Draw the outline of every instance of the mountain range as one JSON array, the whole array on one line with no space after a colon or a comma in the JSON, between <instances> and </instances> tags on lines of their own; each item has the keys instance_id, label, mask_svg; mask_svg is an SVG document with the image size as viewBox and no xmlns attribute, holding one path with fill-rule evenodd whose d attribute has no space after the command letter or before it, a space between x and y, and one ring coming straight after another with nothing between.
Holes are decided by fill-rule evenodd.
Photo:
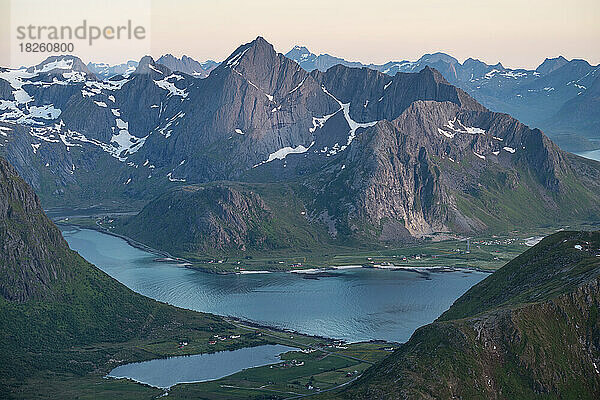
<instances>
[{"instance_id":1,"label":"mountain range","mask_svg":"<svg viewBox=\"0 0 600 400\"><path fill-rule=\"evenodd\" d=\"M554 58L548 58L534 70L505 68L501 63L493 65L487 64L477 59L469 58L462 63L453 57L444 53L427 54L415 61L388 62L380 65L352 62L326 54L317 55L309 51L306 47L296 46L285 55L309 71L317 70L325 71L331 67L339 64L351 67L367 67L393 76L399 72L416 72L426 66L437 69L447 81L461 88L482 104L493 111L508 113L522 122L542 129L567 150L578 151L599 147L600 133L598 126L600 118L597 112L576 113L572 111L595 110L593 101L598 98L596 89L600 83L600 66L592 66L587 61L578 59L568 60L561 56ZM584 104L582 109L575 110L571 103Z\"/></svg>"},{"instance_id":2,"label":"mountain range","mask_svg":"<svg viewBox=\"0 0 600 400\"><path fill-rule=\"evenodd\" d=\"M569 398L595 399L600 392L598 332L600 327L598 308L600 304L600 232L567 232L549 236L469 290L433 323L418 329L406 343L339 390L320 394L320 398L338 399L461 398ZM106 372L117 364L179 353L177 345L182 339L200 346L217 333L229 334L234 327L218 317L173 307L136 294L88 263L68 248L58 229L44 214L37 196L6 161L0 158L0 237L3 248L0 254L0 318L3 333L0 337L0 395L7 398L124 397L157 397L156 390L123 382L98 382ZM226 190L218 189L222 198L235 195ZM256 336L253 341L242 343L247 346L258 344ZM175 398L189 397L176 390ZM195 347L193 351L208 351L205 347Z\"/></svg>"},{"instance_id":3,"label":"mountain range","mask_svg":"<svg viewBox=\"0 0 600 400\"><path fill-rule=\"evenodd\" d=\"M213 69L217 67L219 63L212 60L208 60L201 63L185 55L183 55L180 59L170 54L166 54L157 59L157 63L164 65L173 71L181 72L200 78L204 78L208 76Z\"/></svg>"},{"instance_id":4,"label":"mountain range","mask_svg":"<svg viewBox=\"0 0 600 400\"><path fill-rule=\"evenodd\" d=\"M200 78L205 78L219 63L212 60L208 60L203 62L199 62L185 55L180 58L175 57L171 54L167 54L160 57L157 62L166 66L173 71L182 72ZM89 62L86 67L100 79L107 79L117 75L126 76L134 72L139 64L138 61L130 60L124 63L113 65L105 63L99 63Z\"/></svg>"},{"instance_id":5,"label":"mountain range","mask_svg":"<svg viewBox=\"0 0 600 400\"><path fill-rule=\"evenodd\" d=\"M466 92L448 82L438 70L425 66L417 72L399 72L392 76L367 68L352 68L337 64L323 72L316 69L309 73L296 62L275 51L267 41L260 37L236 49L203 80L171 69L145 56L132 73L101 80L74 56L53 57L29 69L0 71L0 91L3 107L0 111L0 151L38 192L46 206L88 206L102 204L135 210L145 205L158 207L145 215L159 217L168 201L151 202L154 197L173 194L172 189L218 181L236 181L273 188L285 183L310 236L325 228L333 241L385 242L446 232L463 233L506 230L518 223L529 227L599 218L600 164L562 151L538 129L532 129L508 115L488 110ZM263 203L277 212L277 200L270 198L275 189L260 192L261 199L249 202L259 213ZM131 230L140 232L159 221L145 220ZM194 203L194 190L177 194Z\"/></svg>"},{"instance_id":6,"label":"mountain range","mask_svg":"<svg viewBox=\"0 0 600 400\"><path fill-rule=\"evenodd\" d=\"M447 81L463 89L482 104L493 111L508 113L522 122L542 129L548 134L563 148L570 151L590 150L600 147L599 121L594 102L598 96L594 94L594 88L600 85L599 66L592 66L587 61L578 59L568 60L561 56L544 60L535 70L519 68L515 69L505 67L500 63L492 65L470 57L463 63L445 53L426 54L416 61L392 61L381 64L367 64L325 54L316 55L303 46L296 46L284 55L295 61L308 72L318 70L323 72L335 65L342 65L353 68L370 68L392 76L399 72L417 72L426 66L437 69ZM174 71L181 72L204 79L219 63L211 60L199 62L185 55L179 58L167 53L156 61ZM89 63L87 68L101 78L109 78L118 74L125 75L134 71L138 64L135 60L112 66L104 63ZM575 109L573 104L583 104L582 108Z\"/></svg>"}]
</instances>

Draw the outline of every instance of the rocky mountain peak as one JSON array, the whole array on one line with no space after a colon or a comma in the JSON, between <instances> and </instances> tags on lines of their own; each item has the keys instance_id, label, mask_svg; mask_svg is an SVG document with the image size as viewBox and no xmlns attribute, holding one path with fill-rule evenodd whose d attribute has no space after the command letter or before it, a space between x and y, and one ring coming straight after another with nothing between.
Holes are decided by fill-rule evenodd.
<instances>
[{"instance_id":1,"label":"rocky mountain peak","mask_svg":"<svg viewBox=\"0 0 600 400\"><path fill-rule=\"evenodd\" d=\"M186 55L182 55L180 59L169 53L160 57L156 62L165 66L172 71L177 71L201 78L206 78L209 74L218 64L218 63L212 60L208 60L204 62L200 62Z\"/></svg>"},{"instance_id":2,"label":"rocky mountain peak","mask_svg":"<svg viewBox=\"0 0 600 400\"><path fill-rule=\"evenodd\" d=\"M433 79L434 82L439 83L449 84L443 76L438 70L427 65L422 69L422 70L418 72L419 75Z\"/></svg>"},{"instance_id":3,"label":"rocky mountain peak","mask_svg":"<svg viewBox=\"0 0 600 400\"><path fill-rule=\"evenodd\" d=\"M241 79L251 86L263 92L270 101L277 92L288 92L298 85L307 74L297 63L276 52L272 45L260 36L253 41L239 47L214 71L218 74L227 75L231 73L232 77L237 80Z\"/></svg>"},{"instance_id":4,"label":"rocky mountain peak","mask_svg":"<svg viewBox=\"0 0 600 400\"><path fill-rule=\"evenodd\" d=\"M152 57L147 55L141 58L135 71L133 75L149 75L153 77L155 76L161 79L172 74L172 71L167 67L162 64L156 62Z\"/></svg>"},{"instance_id":5,"label":"rocky mountain peak","mask_svg":"<svg viewBox=\"0 0 600 400\"><path fill-rule=\"evenodd\" d=\"M435 52L437 53L427 54L424 55L417 61L422 64L425 63L429 63L444 62L450 64L457 64L459 63L457 59L445 53L439 52Z\"/></svg>"},{"instance_id":6,"label":"rocky mountain peak","mask_svg":"<svg viewBox=\"0 0 600 400\"><path fill-rule=\"evenodd\" d=\"M239 71L252 66L260 66L261 64L272 63L277 56L273 46L262 37L258 36L256 39L237 48L223 63L224 68L234 68Z\"/></svg>"},{"instance_id":7,"label":"rocky mountain peak","mask_svg":"<svg viewBox=\"0 0 600 400\"><path fill-rule=\"evenodd\" d=\"M287 54L286 52L286 57L296 60L302 60L306 59L310 57L314 57L316 56L312 53L310 51L307 47L303 46L295 45Z\"/></svg>"},{"instance_id":8,"label":"rocky mountain peak","mask_svg":"<svg viewBox=\"0 0 600 400\"><path fill-rule=\"evenodd\" d=\"M123 76L128 75L136 70L137 65L138 67L138 62L133 60L127 60L129 61L119 64L113 65L103 62L90 62L86 65L88 69L99 77L103 79L108 79L114 76L119 75Z\"/></svg>"},{"instance_id":9,"label":"rocky mountain peak","mask_svg":"<svg viewBox=\"0 0 600 400\"><path fill-rule=\"evenodd\" d=\"M57 56L50 56L38 65L28 68L27 72L32 73L52 75L61 75L65 73L79 73L85 76L86 79L94 80L95 76L87 67L80 58L72 55L59 55Z\"/></svg>"},{"instance_id":10,"label":"rocky mountain peak","mask_svg":"<svg viewBox=\"0 0 600 400\"><path fill-rule=\"evenodd\" d=\"M536 72L543 74L547 74L556 70L563 66L569 62L567 59L561 56L554 58L546 58L542 64L537 67Z\"/></svg>"}]
</instances>

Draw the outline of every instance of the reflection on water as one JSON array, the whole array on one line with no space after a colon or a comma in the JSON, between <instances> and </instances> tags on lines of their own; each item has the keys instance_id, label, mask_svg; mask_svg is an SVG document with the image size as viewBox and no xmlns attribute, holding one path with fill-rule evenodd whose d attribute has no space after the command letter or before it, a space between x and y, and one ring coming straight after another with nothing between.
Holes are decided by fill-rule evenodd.
<instances>
[{"instance_id":1,"label":"reflection on water","mask_svg":"<svg viewBox=\"0 0 600 400\"><path fill-rule=\"evenodd\" d=\"M576 153L579 155L586 158L592 159L598 161L600 161L600 149L596 150L579 153Z\"/></svg>"},{"instance_id":2,"label":"reflection on water","mask_svg":"<svg viewBox=\"0 0 600 400\"><path fill-rule=\"evenodd\" d=\"M209 354L173 357L165 359L157 359L144 362L126 364L113 369L107 376L114 378L126 378L155 387L168 388L179 383L188 383L201 382L218 379L235 373L247 368L262 366L279 362L281 353L297 349L281 345L265 345L251 348L245 348L233 351L226 351Z\"/></svg>"},{"instance_id":3,"label":"reflection on water","mask_svg":"<svg viewBox=\"0 0 600 400\"><path fill-rule=\"evenodd\" d=\"M305 333L353 341L380 339L402 342L407 340L416 328L431 322L450 306L454 300L487 275L479 272L451 272L431 274L431 279L424 279L414 272L365 269L339 270L339 276L322 278L318 280L304 279L297 274L283 273L236 275L223 275L209 274L167 263L154 262L155 256L131 246L124 240L92 230L69 230L65 228L63 233L70 246L89 261L136 292L180 307L223 315L234 316L268 325L296 330Z\"/></svg>"}]
</instances>

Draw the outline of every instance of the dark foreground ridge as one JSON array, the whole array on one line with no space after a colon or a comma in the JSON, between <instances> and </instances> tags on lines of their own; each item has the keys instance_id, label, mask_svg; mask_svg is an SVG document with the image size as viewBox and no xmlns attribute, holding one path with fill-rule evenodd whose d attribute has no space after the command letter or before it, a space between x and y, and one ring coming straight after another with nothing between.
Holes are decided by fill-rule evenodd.
<instances>
[{"instance_id":1,"label":"dark foreground ridge","mask_svg":"<svg viewBox=\"0 0 600 400\"><path fill-rule=\"evenodd\" d=\"M448 399L454 398L473 399L527 399L531 398L562 399L568 398L595 399L600 397L600 321L598 317L598 308L600 304L600 232L560 232L548 237L472 288L454 303L452 307L435 322L417 330L408 342L390 356L369 370L338 398L349 399Z\"/></svg>"},{"instance_id":2,"label":"dark foreground ridge","mask_svg":"<svg viewBox=\"0 0 600 400\"><path fill-rule=\"evenodd\" d=\"M160 349L161 343L172 342L173 354L177 351L176 343L183 339L188 340L209 337L218 332L226 332L234 327L219 317L180 309L150 299L135 293L87 262L68 247L59 230L43 213L38 198L7 162L0 158L0 346L0 398L18 397L31 398L43 391L43 398L53 397L46 389L51 382L70 381L95 374L100 376L121 363L169 355L169 350ZM68 384L60 390L67 397ZM148 352L149 342L158 348Z\"/></svg>"}]
</instances>

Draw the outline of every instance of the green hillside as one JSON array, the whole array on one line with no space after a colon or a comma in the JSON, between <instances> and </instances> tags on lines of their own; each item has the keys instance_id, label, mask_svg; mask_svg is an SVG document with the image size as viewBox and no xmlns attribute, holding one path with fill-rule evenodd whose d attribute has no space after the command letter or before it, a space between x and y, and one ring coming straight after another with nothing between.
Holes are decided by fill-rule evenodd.
<instances>
[{"instance_id":1,"label":"green hillside","mask_svg":"<svg viewBox=\"0 0 600 400\"><path fill-rule=\"evenodd\" d=\"M198 255L249 254L271 251L315 248L331 242L323 226L310 222L304 205L291 185L253 184L224 182L212 184L184 186L170 191L160 196L144 207L138 215L120 220L114 227L116 231L150 246L182 256L193 258Z\"/></svg>"},{"instance_id":2,"label":"green hillside","mask_svg":"<svg viewBox=\"0 0 600 400\"><path fill-rule=\"evenodd\" d=\"M45 391L50 385L59 386L63 394L84 382L92 385L102 383L102 376L121 363L179 354L196 353L219 350L208 346L208 340L215 333L226 334L237 331L235 327L217 316L180 309L155 301L135 293L90 264L68 248L57 227L44 215L37 197L7 162L0 160L0 397L46 398L60 396ZM238 342L231 342L228 347L242 347L265 342L251 335L244 335ZM128 394L132 385L116 383L105 392L96 391L94 397L111 397L126 385ZM133 388L133 393L144 392L148 395L157 395L158 390L140 387ZM181 340L189 341L190 345L183 351L177 347ZM86 390L79 388L77 395L85 394Z\"/></svg>"},{"instance_id":3,"label":"green hillside","mask_svg":"<svg viewBox=\"0 0 600 400\"><path fill-rule=\"evenodd\" d=\"M549 237L511 262L471 289L434 323L418 329L407 343L389 357L370 369L346 391L339 394L337 398L350 399L455 399L597 399L600 395L600 321L598 313L600 302L600 232L560 232Z\"/></svg>"}]
</instances>

